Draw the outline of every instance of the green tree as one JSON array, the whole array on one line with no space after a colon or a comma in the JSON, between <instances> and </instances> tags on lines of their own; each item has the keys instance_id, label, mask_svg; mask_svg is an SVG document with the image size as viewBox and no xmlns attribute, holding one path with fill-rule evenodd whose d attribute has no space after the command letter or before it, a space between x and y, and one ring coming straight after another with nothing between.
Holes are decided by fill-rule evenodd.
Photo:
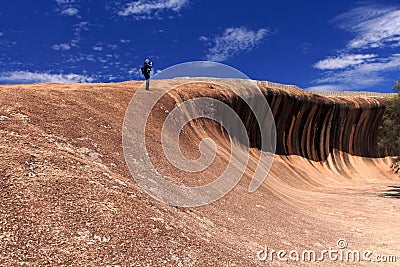
<instances>
[{"instance_id":1,"label":"green tree","mask_svg":"<svg viewBox=\"0 0 400 267\"><path fill-rule=\"evenodd\" d=\"M386 108L385 113L383 117L382 124L380 128L379 141L379 146L383 149L390 154L394 156L400 156L400 78L395 84L393 89L398 93L388 100L386 104Z\"/></svg>"},{"instance_id":2,"label":"green tree","mask_svg":"<svg viewBox=\"0 0 400 267\"><path fill-rule=\"evenodd\" d=\"M395 91L400 94L400 78L395 84L395 85L393 89Z\"/></svg>"}]
</instances>

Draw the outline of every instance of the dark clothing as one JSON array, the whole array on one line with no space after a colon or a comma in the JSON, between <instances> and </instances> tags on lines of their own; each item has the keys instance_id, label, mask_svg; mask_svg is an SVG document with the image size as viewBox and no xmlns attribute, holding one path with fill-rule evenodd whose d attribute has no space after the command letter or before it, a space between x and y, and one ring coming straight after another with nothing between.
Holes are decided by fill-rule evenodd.
<instances>
[{"instance_id":1,"label":"dark clothing","mask_svg":"<svg viewBox=\"0 0 400 267\"><path fill-rule=\"evenodd\" d=\"M152 68L152 63L146 63L146 61L142 67L141 66L141 71L144 76L146 79L146 80L150 79L150 75Z\"/></svg>"}]
</instances>

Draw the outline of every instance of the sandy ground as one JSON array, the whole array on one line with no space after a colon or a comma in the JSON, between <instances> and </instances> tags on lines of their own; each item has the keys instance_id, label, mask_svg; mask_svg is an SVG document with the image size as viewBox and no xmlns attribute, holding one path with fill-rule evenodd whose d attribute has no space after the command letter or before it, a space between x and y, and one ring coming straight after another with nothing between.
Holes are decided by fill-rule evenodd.
<instances>
[{"instance_id":1,"label":"sandy ground","mask_svg":"<svg viewBox=\"0 0 400 267\"><path fill-rule=\"evenodd\" d=\"M152 198L137 185L130 174L124 159L121 133L125 110L132 96L141 84L137 81L117 84L93 84L71 85L53 84L0 86L0 266L316 266L398 266L400 261L400 188L399 176L390 171L390 159L353 155L348 151L336 150L324 160L316 161L300 155L277 154L268 178L258 190L250 194L247 189L258 151L254 147L248 170L238 186L223 198L209 205L195 208L171 207ZM229 141L213 122L204 122L202 131L193 125L186 129L187 135L181 138L182 152L190 158L197 158L199 153L197 145L203 136L211 136L218 144L218 154L210 168L198 174L187 174L174 170L164 159L160 147L159 128L166 114L156 107L149 121L147 134L148 150L152 159L164 173L171 175L174 182L196 185L210 181L226 167ZM347 249L373 252L371 259L375 260L378 255L397 255L397 263L360 262L350 263L325 259L322 263L298 261L281 262L276 258L260 262L256 253L264 248L291 251L338 249L336 242L344 238L348 244ZM185 90L186 98L192 89L194 94L215 95L218 91L210 94L207 85ZM164 108L171 109L177 100L171 95L160 102Z\"/></svg>"}]
</instances>

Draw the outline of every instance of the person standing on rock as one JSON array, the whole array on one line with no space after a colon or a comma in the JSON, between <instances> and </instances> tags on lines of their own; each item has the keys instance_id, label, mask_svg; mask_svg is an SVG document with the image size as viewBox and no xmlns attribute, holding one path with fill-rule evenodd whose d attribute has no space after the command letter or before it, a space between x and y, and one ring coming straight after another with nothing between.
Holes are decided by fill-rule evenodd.
<instances>
[{"instance_id":1,"label":"person standing on rock","mask_svg":"<svg viewBox=\"0 0 400 267\"><path fill-rule=\"evenodd\" d=\"M144 76L146 80L146 90L149 90L150 80L150 74L153 67L153 64L150 59L146 59L142 67L141 66L141 71Z\"/></svg>"}]
</instances>

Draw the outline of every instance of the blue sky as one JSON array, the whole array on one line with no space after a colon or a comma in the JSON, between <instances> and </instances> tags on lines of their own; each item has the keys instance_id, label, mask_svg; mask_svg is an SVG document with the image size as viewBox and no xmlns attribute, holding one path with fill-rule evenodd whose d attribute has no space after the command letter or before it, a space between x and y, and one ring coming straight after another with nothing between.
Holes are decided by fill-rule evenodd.
<instances>
[{"instance_id":1,"label":"blue sky","mask_svg":"<svg viewBox=\"0 0 400 267\"><path fill-rule=\"evenodd\" d=\"M73 82L115 82L142 79L138 70L146 57L150 57L158 71L179 63L197 60L211 60L227 64L247 74L250 78L297 85L303 88L324 91L356 90L390 92L395 80L400 77L400 2L396 1L365 2L337 0L333 1L263 1L249 0L245 1L207 0L119 0L115 1L99 0L15 0L2 2L0 10L0 83Z\"/></svg>"}]
</instances>

